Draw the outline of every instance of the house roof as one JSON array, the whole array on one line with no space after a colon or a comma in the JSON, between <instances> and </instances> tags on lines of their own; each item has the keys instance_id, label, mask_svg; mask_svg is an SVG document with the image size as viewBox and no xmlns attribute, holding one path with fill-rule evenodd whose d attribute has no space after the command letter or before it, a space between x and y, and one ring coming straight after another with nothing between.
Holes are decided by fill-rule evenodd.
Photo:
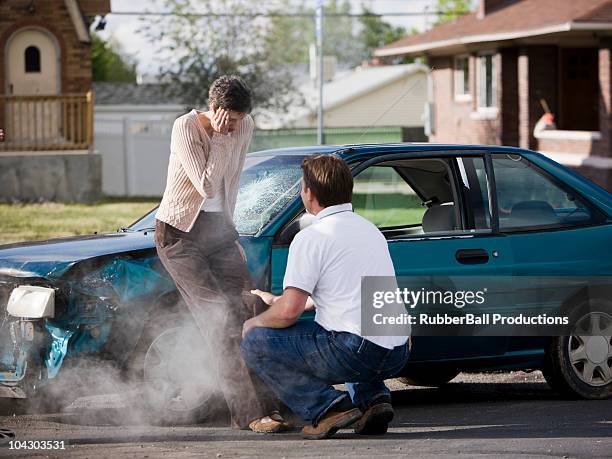
<instances>
[{"instance_id":1,"label":"house roof","mask_svg":"<svg viewBox=\"0 0 612 459\"><path fill-rule=\"evenodd\" d=\"M183 105L179 98L170 96L165 92L162 85L158 84L144 84L113 82L93 82L92 86L95 96L95 105Z\"/></svg>"},{"instance_id":2,"label":"house roof","mask_svg":"<svg viewBox=\"0 0 612 459\"><path fill-rule=\"evenodd\" d=\"M79 8L79 6L76 0L64 0L65 7L67 9L74 27L75 31L80 42L87 43L91 43L91 38L83 16Z\"/></svg>"},{"instance_id":3,"label":"house roof","mask_svg":"<svg viewBox=\"0 0 612 459\"><path fill-rule=\"evenodd\" d=\"M390 84L407 76L420 72L426 73L428 68L420 64L405 64L401 65L388 65L360 67L340 73L331 81L325 83L323 94L323 106L325 111L333 109ZM309 79L305 84L301 85L298 89L305 101L305 105L294 106L286 113L264 114L265 118L270 118L270 122L260 121L261 127L271 129L289 126L306 116L312 115L316 111L318 100L318 87Z\"/></svg>"},{"instance_id":4,"label":"house roof","mask_svg":"<svg viewBox=\"0 0 612 459\"><path fill-rule=\"evenodd\" d=\"M465 44L505 40L577 30L612 30L612 0L508 0L508 4L480 18L476 12L459 17L453 21L439 25L421 34L406 37L377 50L375 56L417 55L427 51Z\"/></svg>"},{"instance_id":5,"label":"house roof","mask_svg":"<svg viewBox=\"0 0 612 459\"><path fill-rule=\"evenodd\" d=\"M77 0L84 17L88 18L93 17L97 15L104 15L111 12L110 0Z\"/></svg>"},{"instance_id":6,"label":"house roof","mask_svg":"<svg viewBox=\"0 0 612 459\"><path fill-rule=\"evenodd\" d=\"M323 106L327 111L376 90L409 75L419 72L427 72L427 68L419 64L405 64L403 65L388 65L380 66L358 67L352 71L325 84L323 100Z\"/></svg>"}]
</instances>

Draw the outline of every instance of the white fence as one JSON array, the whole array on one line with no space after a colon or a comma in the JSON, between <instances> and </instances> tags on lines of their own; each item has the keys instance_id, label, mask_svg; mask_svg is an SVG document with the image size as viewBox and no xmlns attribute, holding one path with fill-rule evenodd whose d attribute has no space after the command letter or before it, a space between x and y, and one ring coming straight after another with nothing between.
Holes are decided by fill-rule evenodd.
<instances>
[{"instance_id":1,"label":"white fence","mask_svg":"<svg viewBox=\"0 0 612 459\"><path fill-rule=\"evenodd\" d=\"M126 105L106 106L94 106L94 148L102 155L102 192L109 196L136 197L161 197L165 188L172 126L175 118L185 112L183 107L166 105L154 106L130 106ZM357 141L365 143L377 143L426 140L422 135L422 128L380 127L368 128L364 136L365 127L326 129L326 141L330 144L348 144ZM316 129L300 129L256 130L250 146L250 151L316 144Z\"/></svg>"},{"instance_id":2,"label":"white fence","mask_svg":"<svg viewBox=\"0 0 612 459\"><path fill-rule=\"evenodd\" d=\"M172 125L176 117L183 113L182 106L96 106L94 114L94 148L102 155L102 192L110 196L140 196L161 197L165 187Z\"/></svg>"}]
</instances>

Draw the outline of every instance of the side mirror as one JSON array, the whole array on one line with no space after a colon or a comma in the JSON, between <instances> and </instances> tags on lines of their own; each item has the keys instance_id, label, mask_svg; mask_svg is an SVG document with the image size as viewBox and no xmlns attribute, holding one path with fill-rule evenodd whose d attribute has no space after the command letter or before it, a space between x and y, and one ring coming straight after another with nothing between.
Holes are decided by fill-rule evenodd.
<instances>
[{"instance_id":1,"label":"side mirror","mask_svg":"<svg viewBox=\"0 0 612 459\"><path fill-rule=\"evenodd\" d=\"M289 245L297 233L311 224L316 218L315 216L307 213L303 213L299 218L295 219L284 228L281 232L276 239L275 243L282 245Z\"/></svg>"}]
</instances>

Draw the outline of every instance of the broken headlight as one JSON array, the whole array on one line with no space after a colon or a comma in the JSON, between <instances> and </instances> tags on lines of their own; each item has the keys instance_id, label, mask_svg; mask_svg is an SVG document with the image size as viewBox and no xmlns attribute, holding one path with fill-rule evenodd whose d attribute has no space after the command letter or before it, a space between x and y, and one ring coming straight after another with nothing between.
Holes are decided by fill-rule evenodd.
<instances>
[{"instance_id":1,"label":"broken headlight","mask_svg":"<svg viewBox=\"0 0 612 459\"><path fill-rule=\"evenodd\" d=\"M7 311L10 315L21 318L34 319L49 317L54 317L55 313L55 290L50 288L38 286L22 285L15 288L12 292L8 300Z\"/></svg>"}]
</instances>

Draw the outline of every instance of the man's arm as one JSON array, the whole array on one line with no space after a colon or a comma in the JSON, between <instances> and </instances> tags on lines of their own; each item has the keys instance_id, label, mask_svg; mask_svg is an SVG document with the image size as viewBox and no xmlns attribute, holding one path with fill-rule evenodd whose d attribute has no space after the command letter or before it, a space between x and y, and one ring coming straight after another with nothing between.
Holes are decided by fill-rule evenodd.
<instances>
[{"instance_id":1,"label":"man's arm","mask_svg":"<svg viewBox=\"0 0 612 459\"><path fill-rule=\"evenodd\" d=\"M243 337L253 328L257 327L278 328L286 328L296 323L299 318L304 311L310 294L296 288L289 287L284 290L283 294L279 296L275 296L271 293L253 289L252 293L261 297L264 302L270 306L267 310L257 316L250 319L245 322L243 328Z\"/></svg>"}]
</instances>

